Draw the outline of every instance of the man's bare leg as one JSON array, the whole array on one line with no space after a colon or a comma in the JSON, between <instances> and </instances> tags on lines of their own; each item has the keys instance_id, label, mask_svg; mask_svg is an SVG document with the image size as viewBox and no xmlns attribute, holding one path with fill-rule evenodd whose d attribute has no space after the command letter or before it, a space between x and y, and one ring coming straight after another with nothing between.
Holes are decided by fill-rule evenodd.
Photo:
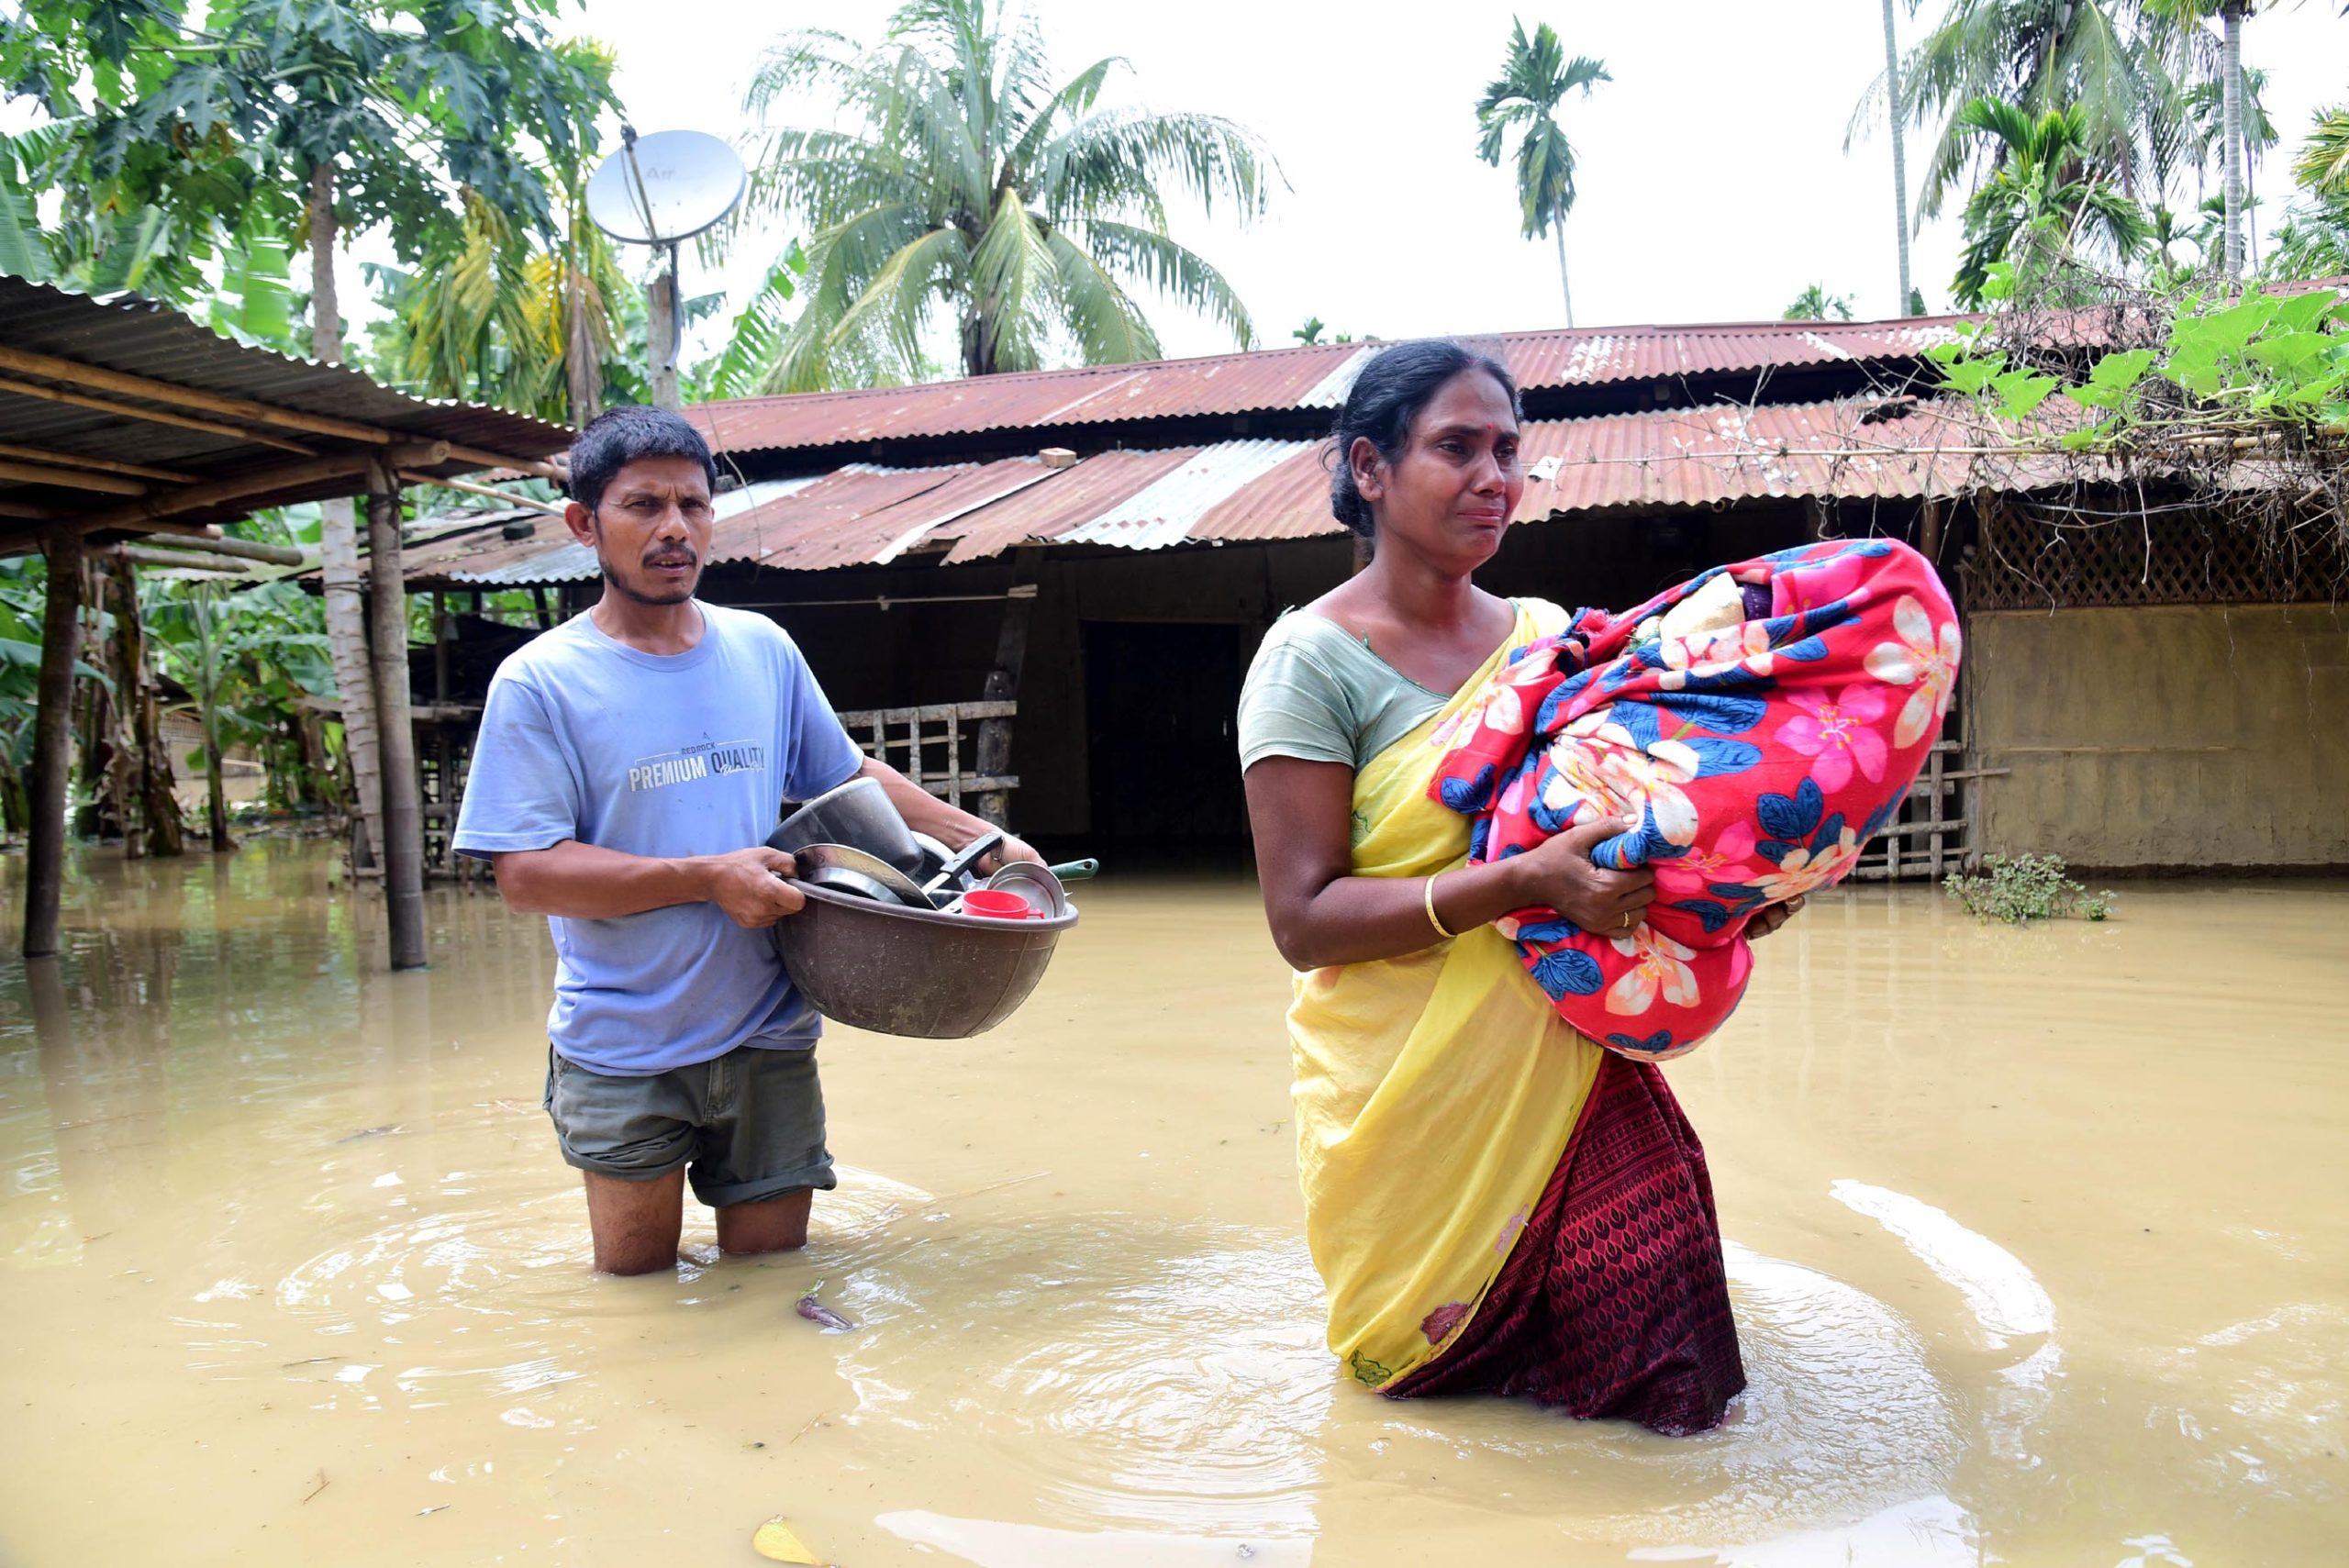
<instances>
[{"instance_id":1,"label":"man's bare leg","mask_svg":"<svg viewBox=\"0 0 2349 1568\"><path fill-rule=\"evenodd\" d=\"M716 1211L718 1240L722 1251L729 1253L759 1253L796 1249L806 1244L813 1189L800 1188L763 1200L721 1207Z\"/></svg>"},{"instance_id":2,"label":"man's bare leg","mask_svg":"<svg viewBox=\"0 0 2349 1568\"><path fill-rule=\"evenodd\" d=\"M594 1246L596 1271L620 1275L642 1274L674 1268L678 1259L685 1171L682 1166L655 1178L634 1182L583 1171Z\"/></svg>"}]
</instances>

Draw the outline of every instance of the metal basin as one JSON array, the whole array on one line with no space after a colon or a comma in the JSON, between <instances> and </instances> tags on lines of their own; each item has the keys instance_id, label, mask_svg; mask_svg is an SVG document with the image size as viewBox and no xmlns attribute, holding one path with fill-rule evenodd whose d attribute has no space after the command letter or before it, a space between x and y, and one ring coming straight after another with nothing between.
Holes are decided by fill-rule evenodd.
<instances>
[{"instance_id":1,"label":"metal basin","mask_svg":"<svg viewBox=\"0 0 2349 1568\"><path fill-rule=\"evenodd\" d=\"M818 1011L834 1021L874 1032L929 1039L963 1039L985 1033L1021 1006L1045 972L1060 935L1077 924L1075 906L1049 919L1007 920L896 906L796 881L807 906L772 928L781 961L795 985Z\"/></svg>"}]
</instances>

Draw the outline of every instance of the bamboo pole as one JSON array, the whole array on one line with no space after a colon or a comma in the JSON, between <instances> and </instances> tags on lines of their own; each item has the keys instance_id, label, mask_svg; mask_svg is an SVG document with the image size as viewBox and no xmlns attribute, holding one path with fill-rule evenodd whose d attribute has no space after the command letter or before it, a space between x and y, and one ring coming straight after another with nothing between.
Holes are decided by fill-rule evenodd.
<instances>
[{"instance_id":1,"label":"bamboo pole","mask_svg":"<svg viewBox=\"0 0 2349 1568\"><path fill-rule=\"evenodd\" d=\"M379 468L367 501L373 672L383 794L384 851L392 966L395 971L423 968L427 962L423 898L421 812L410 704L406 610L398 518L399 506L396 476Z\"/></svg>"},{"instance_id":2,"label":"bamboo pole","mask_svg":"<svg viewBox=\"0 0 2349 1568\"><path fill-rule=\"evenodd\" d=\"M259 433L239 426L126 404L63 389L18 381L13 377L0 376L0 392L55 402L141 421L195 430L266 445L300 455L316 455L316 449L290 439Z\"/></svg>"},{"instance_id":3,"label":"bamboo pole","mask_svg":"<svg viewBox=\"0 0 2349 1568\"><path fill-rule=\"evenodd\" d=\"M166 540L172 550L217 555L284 566L304 565L310 559L304 551L294 548L239 539L167 536Z\"/></svg>"},{"instance_id":4,"label":"bamboo pole","mask_svg":"<svg viewBox=\"0 0 2349 1568\"><path fill-rule=\"evenodd\" d=\"M547 501L459 479L441 477L404 470L398 477L408 483L439 486L505 503L514 507L533 509L559 517L566 515L563 503Z\"/></svg>"},{"instance_id":5,"label":"bamboo pole","mask_svg":"<svg viewBox=\"0 0 2349 1568\"><path fill-rule=\"evenodd\" d=\"M202 573L243 576L248 569L239 562L212 560L133 545L117 545L109 553L118 560L135 564Z\"/></svg>"},{"instance_id":6,"label":"bamboo pole","mask_svg":"<svg viewBox=\"0 0 2349 1568\"><path fill-rule=\"evenodd\" d=\"M52 530L49 541L41 659L39 675L27 878L27 906L22 951L28 959L53 955L59 951L59 924L63 862L72 695L80 630L83 542L77 530L62 528Z\"/></svg>"},{"instance_id":7,"label":"bamboo pole","mask_svg":"<svg viewBox=\"0 0 2349 1568\"><path fill-rule=\"evenodd\" d=\"M157 468L94 456L0 443L0 458L10 458L174 484L191 484L198 482L198 476L179 471Z\"/></svg>"}]
</instances>

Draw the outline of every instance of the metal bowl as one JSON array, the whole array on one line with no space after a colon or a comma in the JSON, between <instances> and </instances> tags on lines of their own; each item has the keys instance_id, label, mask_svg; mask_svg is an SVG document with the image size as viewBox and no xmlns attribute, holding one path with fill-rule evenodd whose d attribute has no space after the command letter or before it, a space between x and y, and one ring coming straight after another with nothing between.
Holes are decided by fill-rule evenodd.
<instances>
[{"instance_id":1,"label":"metal bowl","mask_svg":"<svg viewBox=\"0 0 2349 1568\"><path fill-rule=\"evenodd\" d=\"M850 846L829 843L814 843L792 851L796 874L801 880L836 891L885 903L924 908L933 907L932 900L913 881L881 857Z\"/></svg>"},{"instance_id":2,"label":"metal bowl","mask_svg":"<svg viewBox=\"0 0 2349 1568\"><path fill-rule=\"evenodd\" d=\"M816 844L847 845L881 858L901 873L915 874L923 864L923 851L877 779L857 777L807 802L782 821L766 841L769 847L790 852Z\"/></svg>"},{"instance_id":3,"label":"metal bowl","mask_svg":"<svg viewBox=\"0 0 2349 1568\"><path fill-rule=\"evenodd\" d=\"M1017 1010L1041 981L1061 934L1075 926L1079 914L1074 906L1051 919L1008 920L893 906L800 881L807 906L772 928L777 951L793 984L818 1011L834 1021L874 1032L928 1039L963 1039L990 1030Z\"/></svg>"},{"instance_id":4,"label":"metal bowl","mask_svg":"<svg viewBox=\"0 0 2349 1568\"><path fill-rule=\"evenodd\" d=\"M986 880L986 888L1012 892L1045 918L1066 912L1070 906L1066 892L1057 874L1032 862L1008 862Z\"/></svg>"}]
</instances>

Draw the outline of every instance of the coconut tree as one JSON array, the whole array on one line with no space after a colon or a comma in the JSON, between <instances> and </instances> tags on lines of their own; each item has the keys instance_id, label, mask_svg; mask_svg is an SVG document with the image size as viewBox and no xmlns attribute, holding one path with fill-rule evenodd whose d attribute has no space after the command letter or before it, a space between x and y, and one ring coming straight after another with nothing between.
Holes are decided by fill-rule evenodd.
<instances>
[{"instance_id":1,"label":"coconut tree","mask_svg":"<svg viewBox=\"0 0 2349 1568\"><path fill-rule=\"evenodd\" d=\"M1959 110L1958 128L1981 141L1996 166L1968 201L1964 216L1966 244L1953 288L1961 306L1979 308L1994 265L2007 261L2035 293L2052 287L2059 294L2065 271L2098 260L2123 266L2140 252L2150 232L2145 214L2089 161L2087 116L2076 106L2034 117L2020 106L1994 99L1977 99Z\"/></svg>"},{"instance_id":2,"label":"coconut tree","mask_svg":"<svg viewBox=\"0 0 2349 1568\"><path fill-rule=\"evenodd\" d=\"M750 214L787 212L807 228L802 306L764 381L764 390L807 390L854 381L877 360L918 374L924 329L941 318L955 331L962 371L970 375L1038 368L1063 340L1086 363L1122 362L1159 356L1160 339L1130 290L1149 286L1221 323L1241 348L1253 343L1253 324L1235 290L1215 267L1168 232L1171 198L1228 203L1244 220L1262 213L1276 168L1250 132L1217 116L1103 106L1104 87L1125 62L1109 57L1055 82L1034 17L984 0L913 0L895 13L885 39L870 48L832 31L800 31L785 36L756 71L745 103L763 121L788 98L806 93L840 106L846 128L767 129L755 148Z\"/></svg>"},{"instance_id":3,"label":"coconut tree","mask_svg":"<svg viewBox=\"0 0 2349 1568\"><path fill-rule=\"evenodd\" d=\"M1520 20L1515 19L1501 73L1485 88L1475 107L1481 131L1477 151L1484 162L1497 167L1510 134L1517 134L1516 172L1523 236L1530 239L1550 235L1556 244L1566 326L1575 324L1562 227L1575 200L1575 152L1555 117L1566 96L1578 91L1586 98L1599 83L1612 81L1604 62L1590 57L1565 58L1558 34L1544 22L1529 37Z\"/></svg>"},{"instance_id":4,"label":"coconut tree","mask_svg":"<svg viewBox=\"0 0 2349 1568\"><path fill-rule=\"evenodd\" d=\"M1951 0L1940 22L1865 95L1854 120L1854 132L1887 108L1893 83L1899 86L1899 109L1909 123L1934 133L1920 197L1920 217L1938 216L1949 194L1986 176L1996 159L1959 116L1976 98L2004 99L2035 117L2064 107L2080 111L2080 154L2124 191L2156 194L2165 186L2176 161L2185 120L2176 67L2181 48L2194 60L2188 30L2177 29L2146 0Z\"/></svg>"}]
</instances>

